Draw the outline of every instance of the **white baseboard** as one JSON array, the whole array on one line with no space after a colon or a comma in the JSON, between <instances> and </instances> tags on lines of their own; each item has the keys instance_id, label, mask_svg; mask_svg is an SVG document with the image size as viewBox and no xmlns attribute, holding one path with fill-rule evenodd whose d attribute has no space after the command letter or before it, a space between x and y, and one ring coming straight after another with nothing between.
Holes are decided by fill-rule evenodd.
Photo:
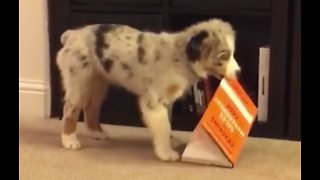
<instances>
[{"instance_id":1,"label":"white baseboard","mask_svg":"<svg viewBox=\"0 0 320 180\"><path fill-rule=\"evenodd\" d=\"M46 82L42 81L32 80L23 79L19 79L19 114L29 115L48 118L50 114L50 90L49 86Z\"/></svg>"}]
</instances>

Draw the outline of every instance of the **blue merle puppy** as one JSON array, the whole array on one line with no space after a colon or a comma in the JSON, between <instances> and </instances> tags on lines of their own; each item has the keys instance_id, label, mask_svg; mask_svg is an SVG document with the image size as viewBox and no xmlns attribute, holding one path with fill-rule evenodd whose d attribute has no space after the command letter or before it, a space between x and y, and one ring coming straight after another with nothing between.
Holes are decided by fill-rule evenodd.
<instances>
[{"instance_id":1,"label":"blue merle puppy","mask_svg":"<svg viewBox=\"0 0 320 180\"><path fill-rule=\"evenodd\" d=\"M76 125L81 110L83 110L86 126L93 138L98 139L104 139L108 136L99 124L99 110L109 86L114 85L122 87L138 96L138 102L144 123L149 129L153 138L154 151L158 158L165 161L177 161L181 156L171 147L170 138L171 133L170 120L170 113L173 103L179 98L198 80L213 76L219 79L224 78L237 78L240 72L240 68L234 57L235 47L235 32L229 23L219 19L213 19L195 24L179 32L171 33L162 32L158 33L142 31L126 25L114 24L99 24L89 25L76 29L71 29L64 32L61 37L62 46L57 55L57 64L60 71L65 92L64 99L62 141L64 147L70 149L79 149L81 145L76 136Z\"/></svg>"}]
</instances>

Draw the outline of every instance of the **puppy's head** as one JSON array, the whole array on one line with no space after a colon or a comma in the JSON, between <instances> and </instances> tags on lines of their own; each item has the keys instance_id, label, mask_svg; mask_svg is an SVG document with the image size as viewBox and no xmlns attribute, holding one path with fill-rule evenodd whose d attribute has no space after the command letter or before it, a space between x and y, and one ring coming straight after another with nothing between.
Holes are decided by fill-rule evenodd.
<instances>
[{"instance_id":1,"label":"puppy's head","mask_svg":"<svg viewBox=\"0 0 320 180\"><path fill-rule=\"evenodd\" d=\"M241 73L241 69L234 57L235 45L235 35L231 25L227 23L220 20L213 20L196 26L192 36L187 44L186 48L186 52L187 56L190 61L192 66L196 73L200 77L205 78L209 75L214 76L219 79L225 77L231 79L237 79Z\"/></svg>"}]
</instances>

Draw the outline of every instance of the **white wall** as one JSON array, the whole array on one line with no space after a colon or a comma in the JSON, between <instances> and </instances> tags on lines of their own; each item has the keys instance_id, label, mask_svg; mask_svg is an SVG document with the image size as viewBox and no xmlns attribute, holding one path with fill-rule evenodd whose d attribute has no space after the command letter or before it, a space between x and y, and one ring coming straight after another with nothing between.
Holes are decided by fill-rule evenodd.
<instances>
[{"instance_id":1,"label":"white wall","mask_svg":"<svg viewBox=\"0 0 320 180\"><path fill-rule=\"evenodd\" d=\"M49 74L49 53L48 30L47 0L19 0L19 114L27 114L45 117L49 116L50 101Z\"/></svg>"}]
</instances>

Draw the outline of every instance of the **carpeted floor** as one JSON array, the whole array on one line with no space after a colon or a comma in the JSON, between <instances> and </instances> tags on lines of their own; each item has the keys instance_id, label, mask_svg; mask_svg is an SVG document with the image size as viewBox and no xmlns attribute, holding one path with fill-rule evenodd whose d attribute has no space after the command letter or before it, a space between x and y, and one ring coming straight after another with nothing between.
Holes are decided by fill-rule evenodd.
<instances>
[{"instance_id":1,"label":"carpeted floor","mask_svg":"<svg viewBox=\"0 0 320 180\"><path fill-rule=\"evenodd\" d=\"M172 180L241 180L282 180L301 179L301 143L299 142L276 140L253 138L249 138L242 153L237 166L233 169L201 165L181 162L175 163L168 163L159 161L153 154L148 132L145 128L134 128L114 126L105 126L110 135L110 140L106 141L96 141L87 137L84 127L82 123L78 125L80 133L79 137L83 145L83 149L79 151L72 151L63 149L60 143L60 121L53 119L44 119L30 118L24 117L20 117L19 164L20 170L19 175L21 180ZM175 136L186 142L191 133L175 132Z\"/></svg>"}]
</instances>

